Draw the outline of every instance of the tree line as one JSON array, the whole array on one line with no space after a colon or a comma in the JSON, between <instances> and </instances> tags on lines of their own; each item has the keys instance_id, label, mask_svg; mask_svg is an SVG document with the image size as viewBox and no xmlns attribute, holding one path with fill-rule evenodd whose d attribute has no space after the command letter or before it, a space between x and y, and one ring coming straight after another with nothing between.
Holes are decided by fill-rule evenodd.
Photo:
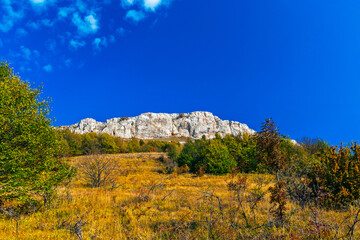
<instances>
[{"instance_id":1,"label":"tree line","mask_svg":"<svg viewBox=\"0 0 360 240\"><path fill-rule=\"evenodd\" d=\"M181 144L178 142L171 141L173 142L151 140L140 140L135 138L129 139L124 139L105 133L100 134L92 132L86 134L82 134L74 133L68 129L64 130L57 129L57 133L60 139L60 143L62 150L64 156L75 156L95 154L103 154L126 153L153 152L167 152L174 148L180 148Z\"/></svg>"}]
</instances>

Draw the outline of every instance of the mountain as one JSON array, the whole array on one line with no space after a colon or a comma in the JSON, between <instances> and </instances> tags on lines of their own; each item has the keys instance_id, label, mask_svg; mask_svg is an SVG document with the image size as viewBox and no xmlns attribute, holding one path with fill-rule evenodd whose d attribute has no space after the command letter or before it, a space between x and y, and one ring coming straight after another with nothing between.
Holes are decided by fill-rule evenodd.
<instances>
[{"instance_id":1,"label":"mountain","mask_svg":"<svg viewBox=\"0 0 360 240\"><path fill-rule=\"evenodd\" d=\"M245 124L234 121L223 120L209 112L196 111L196 112L175 114L157 113L145 113L135 117L123 117L110 119L105 122L99 122L91 118L84 119L74 125L59 127L62 129L69 129L74 132L82 134L91 132L102 133L106 133L123 138L152 139L174 137L188 137L198 139L204 135L208 138L214 138L216 133L220 134L220 136L224 136L228 134L237 135L246 132L251 134L256 133Z\"/></svg>"}]
</instances>

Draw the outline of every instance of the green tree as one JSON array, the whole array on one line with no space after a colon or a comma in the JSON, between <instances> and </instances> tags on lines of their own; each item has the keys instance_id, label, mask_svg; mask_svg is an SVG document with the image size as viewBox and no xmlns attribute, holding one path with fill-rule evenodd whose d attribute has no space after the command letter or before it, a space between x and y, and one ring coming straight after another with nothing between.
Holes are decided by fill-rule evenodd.
<instances>
[{"instance_id":1,"label":"green tree","mask_svg":"<svg viewBox=\"0 0 360 240\"><path fill-rule=\"evenodd\" d=\"M63 144L68 146L68 152L69 156L76 156L81 155L83 154L82 143L82 136L79 134L74 133L69 130L70 129L67 129L63 130L58 130L59 133L66 142L66 145L65 143Z\"/></svg>"},{"instance_id":2,"label":"green tree","mask_svg":"<svg viewBox=\"0 0 360 240\"><path fill-rule=\"evenodd\" d=\"M187 142L184 146L181 152L178 157L175 161L178 163L179 167L186 165L189 167L191 172L197 172L199 169L199 162L201 162L203 157L201 154L202 150L208 143L208 141L203 139L198 139L200 140L191 141Z\"/></svg>"},{"instance_id":3,"label":"green tree","mask_svg":"<svg viewBox=\"0 0 360 240\"><path fill-rule=\"evenodd\" d=\"M173 160L175 160L179 155L181 151L181 144L178 142L171 142L167 144L166 151L167 153L169 158Z\"/></svg>"},{"instance_id":4,"label":"green tree","mask_svg":"<svg viewBox=\"0 0 360 240\"><path fill-rule=\"evenodd\" d=\"M142 152L141 151L141 147L139 142L140 141L135 138L133 138L129 141L128 142L128 146L127 146L129 154L130 153Z\"/></svg>"},{"instance_id":5,"label":"green tree","mask_svg":"<svg viewBox=\"0 0 360 240\"><path fill-rule=\"evenodd\" d=\"M221 139L212 139L214 140L210 140L209 144L205 147L201 153L202 157L201 158L202 161L199 161L199 168L201 167L206 170L205 171L205 172L213 174L225 174L230 172L230 170L236 167L236 162L232 156L229 152L228 148L221 141Z\"/></svg>"},{"instance_id":6,"label":"green tree","mask_svg":"<svg viewBox=\"0 0 360 240\"><path fill-rule=\"evenodd\" d=\"M99 140L101 151L102 153L106 153L111 154L118 152L117 146L116 144L115 137L112 136L106 133L104 133L99 136Z\"/></svg>"},{"instance_id":7,"label":"green tree","mask_svg":"<svg viewBox=\"0 0 360 240\"><path fill-rule=\"evenodd\" d=\"M0 204L9 201L16 202L22 204L31 200L38 200L40 195L43 200L45 205L47 205L56 187L72 176L75 171L61 159L59 139L54 129L51 125L51 120L49 114L48 100L39 99L40 89L32 89L28 83L21 80L19 76L15 74L7 63L2 62L0 65Z\"/></svg>"},{"instance_id":8,"label":"green tree","mask_svg":"<svg viewBox=\"0 0 360 240\"><path fill-rule=\"evenodd\" d=\"M186 143L175 161L178 163L179 167L187 165L190 169L191 172L198 172L200 169L205 170L206 173L215 174L224 174L229 173L231 169L236 167L236 162L227 147L223 142L222 144L222 139L214 139L210 140L202 139L191 141Z\"/></svg>"},{"instance_id":9,"label":"green tree","mask_svg":"<svg viewBox=\"0 0 360 240\"><path fill-rule=\"evenodd\" d=\"M101 153L101 147L99 141L99 136L97 133L92 132L85 134L81 135L82 139L82 146L83 154L88 155L94 154Z\"/></svg>"}]
</instances>

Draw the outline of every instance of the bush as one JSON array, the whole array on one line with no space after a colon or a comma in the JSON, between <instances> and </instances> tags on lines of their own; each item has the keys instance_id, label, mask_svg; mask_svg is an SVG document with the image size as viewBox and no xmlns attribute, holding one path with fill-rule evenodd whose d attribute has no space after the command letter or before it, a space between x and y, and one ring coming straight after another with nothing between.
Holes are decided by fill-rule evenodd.
<instances>
[{"instance_id":1,"label":"bush","mask_svg":"<svg viewBox=\"0 0 360 240\"><path fill-rule=\"evenodd\" d=\"M80 159L77 165L81 177L86 183L88 185L92 187L101 187L111 185L109 186L115 187L117 182L116 176L117 178L119 168L117 162L113 161L115 160L104 155L100 155L96 154L97 155L90 155Z\"/></svg>"}]
</instances>

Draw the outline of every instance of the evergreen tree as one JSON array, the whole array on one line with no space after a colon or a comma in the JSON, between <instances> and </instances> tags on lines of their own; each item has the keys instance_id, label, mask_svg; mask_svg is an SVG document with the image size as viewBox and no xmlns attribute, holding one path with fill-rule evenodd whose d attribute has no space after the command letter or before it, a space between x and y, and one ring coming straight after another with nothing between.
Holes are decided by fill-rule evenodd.
<instances>
[{"instance_id":1,"label":"evergreen tree","mask_svg":"<svg viewBox=\"0 0 360 240\"><path fill-rule=\"evenodd\" d=\"M271 117L265 120L261 127L262 130L256 135L256 140L258 149L257 154L258 161L263 164L267 167L269 171L277 171L281 169L284 165L284 157L280 148L281 136L278 128L275 124Z\"/></svg>"}]
</instances>

